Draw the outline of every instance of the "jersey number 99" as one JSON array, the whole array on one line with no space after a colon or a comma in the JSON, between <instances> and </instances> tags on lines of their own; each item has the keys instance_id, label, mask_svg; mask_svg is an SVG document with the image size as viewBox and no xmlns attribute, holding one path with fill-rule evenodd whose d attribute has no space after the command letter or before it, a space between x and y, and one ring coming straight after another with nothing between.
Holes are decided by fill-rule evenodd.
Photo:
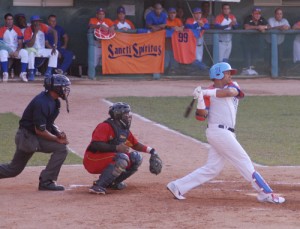
<instances>
[{"instance_id":1,"label":"jersey number 99","mask_svg":"<svg viewBox=\"0 0 300 229\"><path fill-rule=\"evenodd\" d=\"M188 41L188 33L179 33L178 36L178 42L182 42L187 43Z\"/></svg>"}]
</instances>

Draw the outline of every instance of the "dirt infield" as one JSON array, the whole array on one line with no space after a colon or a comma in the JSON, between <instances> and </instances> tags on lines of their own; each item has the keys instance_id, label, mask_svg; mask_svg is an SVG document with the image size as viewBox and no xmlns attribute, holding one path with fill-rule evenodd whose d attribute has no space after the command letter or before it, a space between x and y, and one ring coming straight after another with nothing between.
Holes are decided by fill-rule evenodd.
<instances>
[{"instance_id":1,"label":"dirt infield","mask_svg":"<svg viewBox=\"0 0 300 229\"><path fill-rule=\"evenodd\" d=\"M90 195L87 191L92 182L97 176L87 173L81 165L63 166L58 181L68 189L64 192L37 192L39 174L43 167L27 167L22 174L15 178L0 180L0 198L2 207L0 211L0 228L159 228L299 228L300 206L300 167L261 167L257 168L275 191L280 193L287 198L286 204L278 205L257 203L252 187L228 164L217 179L189 192L186 200L182 201L175 200L165 187L168 182L183 176L205 163L207 152L207 146L162 128L150 122L134 117L132 128L139 140L156 148L164 162L163 172L158 176L151 175L148 171L149 155L144 155L144 161L139 172L127 180L128 188L122 191L111 191L105 196ZM64 102L57 123L68 135L70 142L70 147L81 156L90 140L92 131L98 123L107 117L108 104L102 100L107 97L122 96L189 96L196 85L208 86L210 81L180 80L163 80L157 81L145 80L106 79L99 81L73 81L70 98L70 114L66 112ZM0 113L11 112L21 115L25 107L35 94L42 90L41 83L27 84L11 82L5 84L0 82ZM248 79L238 79L239 83L247 95L300 95L299 87L300 81L294 80Z\"/></svg>"}]
</instances>

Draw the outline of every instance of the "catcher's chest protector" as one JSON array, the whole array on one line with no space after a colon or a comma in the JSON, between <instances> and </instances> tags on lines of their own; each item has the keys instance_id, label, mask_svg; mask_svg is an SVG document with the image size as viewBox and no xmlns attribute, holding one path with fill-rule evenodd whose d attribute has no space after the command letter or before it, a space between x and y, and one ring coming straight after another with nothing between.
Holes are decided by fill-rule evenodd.
<instances>
[{"instance_id":1,"label":"catcher's chest protector","mask_svg":"<svg viewBox=\"0 0 300 229\"><path fill-rule=\"evenodd\" d=\"M129 130L127 129L123 129L118 126L111 118L108 119L103 122L110 124L111 127L113 128L115 136L115 137L107 143L114 145L118 145L122 143L125 143L129 135Z\"/></svg>"}]
</instances>

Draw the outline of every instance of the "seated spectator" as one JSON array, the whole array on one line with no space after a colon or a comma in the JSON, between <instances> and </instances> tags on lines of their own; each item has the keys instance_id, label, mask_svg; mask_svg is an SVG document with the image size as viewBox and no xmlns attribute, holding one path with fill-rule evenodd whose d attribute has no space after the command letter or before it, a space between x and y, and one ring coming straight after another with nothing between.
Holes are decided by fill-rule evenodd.
<instances>
[{"instance_id":1,"label":"seated spectator","mask_svg":"<svg viewBox=\"0 0 300 229\"><path fill-rule=\"evenodd\" d=\"M295 38L293 44L293 62L295 63L300 62L300 34L297 34ZM295 23L292 28L294 30L300 30L300 21L299 21Z\"/></svg>"},{"instance_id":2,"label":"seated spectator","mask_svg":"<svg viewBox=\"0 0 300 229\"><path fill-rule=\"evenodd\" d=\"M271 29L282 31L285 31L290 29L290 25L287 19L283 18L283 10L280 8L276 8L274 12L275 16L268 19L268 23ZM278 60L279 70L282 66L283 48L283 44L285 37L284 35L277 35L278 55ZM266 61L268 64L269 65L268 68L270 68L270 63L271 51L270 47L271 41L270 36L267 36L266 39L267 43L268 42L267 46L267 50L265 52L266 57Z\"/></svg>"},{"instance_id":3,"label":"seated spectator","mask_svg":"<svg viewBox=\"0 0 300 229\"><path fill-rule=\"evenodd\" d=\"M130 20L126 19L126 12L124 7L122 6L121 6L117 8L117 18L114 22L116 29L127 31L127 30L131 30L135 29L135 27L133 23Z\"/></svg>"},{"instance_id":4,"label":"seated spectator","mask_svg":"<svg viewBox=\"0 0 300 229\"><path fill-rule=\"evenodd\" d=\"M253 63L255 55L262 49L258 46L260 45L262 40L263 40L261 36L256 34L246 34L248 35L243 37L245 38L241 40L244 48L244 52L247 68L243 70L242 74L247 75L258 75L258 73L252 68L254 68ZM256 30L260 32L264 32L268 29L270 28L267 21L264 17L261 16L261 9L255 6L252 10L252 14L246 17L244 21L244 29L247 30Z\"/></svg>"},{"instance_id":5,"label":"seated spectator","mask_svg":"<svg viewBox=\"0 0 300 229\"><path fill-rule=\"evenodd\" d=\"M49 27L45 24L41 22L40 16L35 15L31 17L31 26L26 28L24 34L24 41L26 45L29 56L29 75L28 80L33 82L34 78L34 71L35 57L48 57L49 59L48 63L48 67L44 75L48 77L52 75L52 69L57 67L58 53L56 49L57 45L57 32L53 29ZM48 32L52 33L54 37L54 43L51 49L45 49L45 36Z\"/></svg>"},{"instance_id":6,"label":"seated spectator","mask_svg":"<svg viewBox=\"0 0 300 229\"><path fill-rule=\"evenodd\" d=\"M23 35L21 31L18 27L14 25L13 16L12 14L8 13L4 16L5 22L5 26L1 27L0 30L0 38L4 43L6 45L10 48L11 51L3 50L5 49L0 50L0 57L1 65L3 73L3 82L7 82L8 80L8 58L20 58L21 60L21 72L19 76L22 81L26 82L28 81L26 75L27 75L28 57L28 53L25 49L21 48L23 47Z\"/></svg>"},{"instance_id":7,"label":"seated spectator","mask_svg":"<svg viewBox=\"0 0 300 229\"><path fill-rule=\"evenodd\" d=\"M21 29L23 36L24 34L24 32L27 27L30 26L30 23L27 23L26 19L25 14L21 13L17 14L16 13L15 18L14 16L16 26L17 26Z\"/></svg>"},{"instance_id":8,"label":"seated spectator","mask_svg":"<svg viewBox=\"0 0 300 229\"><path fill-rule=\"evenodd\" d=\"M197 39L196 54L196 60L194 64L201 70L207 70L208 68L203 62L203 35L205 30L210 28L207 20L208 19L202 18L202 12L201 8L195 8L192 10L193 14L193 18L188 18L186 21L185 28L191 29L195 29L199 31L199 38Z\"/></svg>"},{"instance_id":9,"label":"seated spectator","mask_svg":"<svg viewBox=\"0 0 300 229\"><path fill-rule=\"evenodd\" d=\"M162 5L160 3L156 3L154 6L154 10L147 14L146 19L146 28L150 29L153 32L165 29L167 21L167 13L166 15L163 11Z\"/></svg>"},{"instance_id":10,"label":"seated spectator","mask_svg":"<svg viewBox=\"0 0 300 229\"><path fill-rule=\"evenodd\" d=\"M215 28L218 29L225 30L229 30L237 28L238 24L236 18L232 13L231 15L230 5L227 3L223 3L222 6L222 13L217 16L215 22ZM229 63L229 58L231 53L232 47L232 34L219 34L219 61L221 62L225 62Z\"/></svg>"},{"instance_id":11,"label":"seated spectator","mask_svg":"<svg viewBox=\"0 0 300 229\"><path fill-rule=\"evenodd\" d=\"M62 27L58 25L57 24L56 16L54 15L49 15L48 18L48 24L52 29L57 31L58 40L57 41L57 49L59 52L59 58L63 58L62 62L55 71L56 73L61 74L66 74L67 71L72 63L73 57L73 52L67 49L69 38ZM46 47L50 49L52 48L55 43L53 34L51 33L47 33L46 38Z\"/></svg>"},{"instance_id":12,"label":"seated spectator","mask_svg":"<svg viewBox=\"0 0 300 229\"><path fill-rule=\"evenodd\" d=\"M90 19L89 22L89 29L98 29L100 28L106 31L113 32L114 32L114 24L111 19L105 17L105 11L103 8L99 8L96 13L96 17ZM98 64L102 65L102 55L101 40L95 40L94 47L94 66L95 68ZM94 77L91 77L91 79L94 79Z\"/></svg>"},{"instance_id":13,"label":"seated spectator","mask_svg":"<svg viewBox=\"0 0 300 229\"><path fill-rule=\"evenodd\" d=\"M175 69L176 69L178 65L174 58L172 45L171 38L166 38L165 53L165 60L164 65L165 73L172 72L170 73L175 73ZM183 31L184 27L180 19L176 17L176 9L174 8L169 8L168 11L168 17L166 25L166 29L170 29L181 32Z\"/></svg>"}]
</instances>

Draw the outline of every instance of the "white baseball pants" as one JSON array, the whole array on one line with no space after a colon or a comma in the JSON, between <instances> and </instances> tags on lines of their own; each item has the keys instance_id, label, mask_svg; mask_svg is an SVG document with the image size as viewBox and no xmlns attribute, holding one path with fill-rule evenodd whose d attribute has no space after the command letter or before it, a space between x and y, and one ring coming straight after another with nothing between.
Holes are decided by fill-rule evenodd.
<instances>
[{"instance_id":1,"label":"white baseball pants","mask_svg":"<svg viewBox=\"0 0 300 229\"><path fill-rule=\"evenodd\" d=\"M54 68L58 67L57 66L58 56L59 53L56 49L56 53L53 55L51 55L52 49L39 49L38 48L37 53L33 52L29 52L29 58L28 69L34 69L35 67L34 68L35 61L35 57L42 57L49 58L48 66Z\"/></svg>"},{"instance_id":2,"label":"white baseball pants","mask_svg":"<svg viewBox=\"0 0 300 229\"><path fill-rule=\"evenodd\" d=\"M216 177L222 170L224 166L226 160L230 162L240 173L245 179L251 183L253 187L259 192L261 191L258 186L253 183L252 175L255 170L250 158L242 147L237 140L234 133L230 132L229 130L223 129L216 127L209 127L206 131L207 140L211 146L208 153L208 158L206 164L202 167L197 169L184 177L174 181L179 190L182 195L183 195L192 189Z\"/></svg>"},{"instance_id":3,"label":"white baseball pants","mask_svg":"<svg viewBox=\"0 0 300 229\"><path fill-rule=\"evenodd\" d=\"M219 42L219 61L221 62L225 60L223 59L227 59L228 60L230 56L232 48L232 42L230 41L221 41L223 42Z\"/></svg>"},{"instance_id":4,"label":"white baseball pants","mask_svg":"<svg viewBox=\"0 0 300 229\"><path fill-rule=\"evenodd\" d=\"M196 54L196 60L199 60L197 61L202 62L203 56L203 44L204 46L203 42L204 44L203 39L203 37L197 39Z\"/></svg>"},{"instance_id":5,"label":"white baseball pants","mask_svg":"<svg viewBox=\"0 0 300 229\"><path fill-rule=\"evenodd\" d=\"M19 54L17 58L20 59L21 59L21 63L28 63L29 59L27 50L23 49L22 48L19 52ZM4 50L0 50L0 61L3 62L7 62L9 57L9 55L8 51Z\"/></svg>"}]
</instances>

